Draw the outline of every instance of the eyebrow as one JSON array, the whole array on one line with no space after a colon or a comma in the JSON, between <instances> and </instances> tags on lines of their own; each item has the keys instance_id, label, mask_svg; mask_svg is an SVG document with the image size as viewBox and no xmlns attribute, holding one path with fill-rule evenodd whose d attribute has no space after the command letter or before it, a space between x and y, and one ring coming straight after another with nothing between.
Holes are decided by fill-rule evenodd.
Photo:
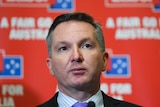
<instances>
[{"instance_id":1,"label":"eyebrow","mask_svg":"<svg viewBox=\"0 0 160 107\"><path fill-rule=\"evenodd\" d=\"M79 41L78 40L78 45L80 45L88 41L94 44L96 44L93 40L88 37L87 37L85 38L84 38ZM69 45L71 44L67 41L59 41L56 45L55 43L55 48L59 47L57 46L60 45Z\"/></svg>"},{"instance_id":2,"label":"eyebrow","mask_svg":"<svg viewBox=\"0 0 160 107\"><path fill-rule=\"evenodd\" d=\"M89 41L94 42L89 38L85 38L81 40L80 39L80 43L83 43Z\"/></svg>"},{"instance_id":3,"label":"eyebrow","mask_svg":"<svg viewBox=\"0 0 160 107\"><path fill-rule=\"evenodd\" d=\"M59 42L54 45L54 49L56 49L60 46L58 45L65 45L69 44L69 43L65 41L61 41Z\"/></svg>"}]
</instances>

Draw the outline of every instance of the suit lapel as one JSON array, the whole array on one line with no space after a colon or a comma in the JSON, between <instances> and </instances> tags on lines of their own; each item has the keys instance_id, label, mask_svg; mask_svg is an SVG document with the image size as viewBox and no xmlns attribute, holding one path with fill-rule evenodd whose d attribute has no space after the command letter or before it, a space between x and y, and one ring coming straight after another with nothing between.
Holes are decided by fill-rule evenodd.
<instances>
[{"instance_id":1,"label":"suit lapel","mask_svg":"<svg viewBox=\"0 0 160 107\"><path fill-rule=\"evenodd\" d=\"M57 99L58 95L58 91L50 100L43 104L36 107L58 107Z\"/></svg>"},{"instance_id":2,"label":"suit lapel","mask_svg":"<svg viewBox=\"0 0 160 107\"><path fill-rule=\"evenodd\" d=\"M48 106L45 107L53 107L54 104L54 107L58 107L57 96L58 98L58 91L49 102L50 102Z\"/></svg>"},{"instance_id":3,"label":"suit lapel","mask_svg":"<svg viewBox=\"0 0 160 107\"><path fill-rule=\"evenodd\" d=\"M104 107L117 107L115 106L119 104L119 102L118 101L108 96L102 91L103 100L104 104Z\"/></svg>"}]
</instances>

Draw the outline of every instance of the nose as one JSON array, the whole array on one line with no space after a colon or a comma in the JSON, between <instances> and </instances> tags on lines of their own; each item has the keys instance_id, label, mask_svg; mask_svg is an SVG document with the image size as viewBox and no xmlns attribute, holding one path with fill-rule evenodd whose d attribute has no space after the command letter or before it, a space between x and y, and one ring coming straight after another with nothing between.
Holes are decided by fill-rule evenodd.
<instances>
[{"instance_id":1,"label":"nose","mask_svg":"<svg viewBox=\"0 0 160 107\"><path fill-rule=\"evenodd\" d=\"M74 46L72 52L71 59L72 57L71 61L74 62L82 62L83 61L83 57L81 51L81 50L78 46Z\"/></svg>"}]
</instances>

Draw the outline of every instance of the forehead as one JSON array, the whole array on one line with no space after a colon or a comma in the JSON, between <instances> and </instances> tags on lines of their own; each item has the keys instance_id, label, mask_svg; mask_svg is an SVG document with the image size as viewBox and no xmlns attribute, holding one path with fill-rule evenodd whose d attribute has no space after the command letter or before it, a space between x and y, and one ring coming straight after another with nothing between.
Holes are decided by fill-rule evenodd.
<instances>
[{"instance_id":1,"label":"forehead","mask_svg":"<svg viewBox=\"0 0 160 107\"><path fill-rule=\"evenodd\" d=\"M66 21L68 22L63 22L58 25L57 26L53 32L52 33L52 37L53 35L52 40L55 41L69 38L70 39L72 38L73 39L86 37L89 38L87 37L91 38L95 38L95 36L94 27L90 24L86 22L78 21Z\"/></svg>"}]
</instances>

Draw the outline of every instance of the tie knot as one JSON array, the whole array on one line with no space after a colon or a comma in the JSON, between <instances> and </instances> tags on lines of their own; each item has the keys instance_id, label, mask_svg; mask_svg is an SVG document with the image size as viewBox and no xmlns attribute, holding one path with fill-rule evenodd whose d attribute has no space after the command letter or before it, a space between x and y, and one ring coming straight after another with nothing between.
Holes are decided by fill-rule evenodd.
<instances>
[{"instance_id":1,"label":"tie knot","mask_svg":"<svg viewBox=\"0 0 160 107\"><path fill-rule=\"evenodd\" d=\"M87 107L87 103L85 102L79 102L75 103L72 107Z\"/></svg>"}]
</instances>

